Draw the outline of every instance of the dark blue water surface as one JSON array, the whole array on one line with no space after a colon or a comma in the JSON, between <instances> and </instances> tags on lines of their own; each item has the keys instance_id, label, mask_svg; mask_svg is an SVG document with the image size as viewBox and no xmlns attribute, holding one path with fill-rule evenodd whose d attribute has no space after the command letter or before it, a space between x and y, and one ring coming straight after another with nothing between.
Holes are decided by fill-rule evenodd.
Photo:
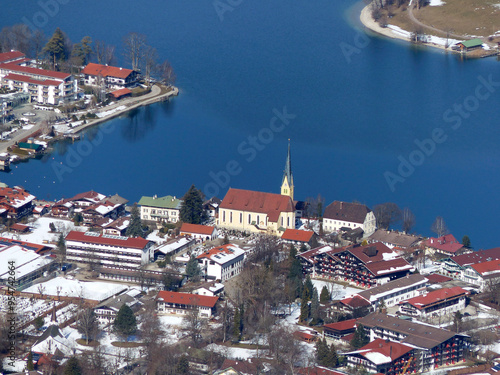
<instances>
[{"instance_id":1,"label":"dark blue water surface","mask_svg":"<svg viewBox=\"0 0 500 375\"><path fill-rule=\"evenodd\" d=\"M83 142L58 144L54 153L41 160L16 165L10 174L0 175L8 185L21 184L41 198L56 199L92 189L108 194L117 193L135 202L143 195L182 195L194 183L208 194L215 193L222 198L229 186L279 193L288 137L291 139L296 199L322 194L328 203L334 200L358 200L369 205L390 201L414 211L417 221L416 232L431 235L430 227L436 216L443 216L450 230L459 240L467 233L476 249L497 246L499 163L500 87L484 86L483 80L500 81L500 63L494 58L464 61L457 56L427 48L418 48L404 43L366 35L358 26L356 19L359 4L346 0L316 0L307 2L296 0L245 0L219 17L212 1L61 1L57 11L48 12L35 2L4 1L0 25L11 25L27 19L49 34L58 26L75 42L87 35L117 46L118 63L130 67L122 56L122 38L129 31L144 33L163 59L169 59L177 73L180 95L172 101L142 108L87 132ZM416 143L434 136L439 143L424 142L428 156L420 152ZM289 118L285 124L272 119L286 108ZM401 160L410 158L416 166L398 171ZM465 106L461 117L457 116L455 105ZM385 176L389 174L394 182L390 187ZM258 144L251 146L252 137L257 137Z\"/></svg>"}]
</instances>

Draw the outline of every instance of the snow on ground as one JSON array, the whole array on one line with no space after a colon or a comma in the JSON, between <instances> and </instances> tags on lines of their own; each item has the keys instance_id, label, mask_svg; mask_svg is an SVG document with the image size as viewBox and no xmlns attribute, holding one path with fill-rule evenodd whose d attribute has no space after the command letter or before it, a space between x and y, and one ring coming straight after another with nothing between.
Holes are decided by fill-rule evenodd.
<instances>
[{"instance_id":1,"label":"snow on ground","mask_svg":"<svg viewBox=\"0 0 500 375\"><path fill-rule=\"evenodd\" d=\"M436 36L430 35L428 36L427 37L427 42L439 45L446 46L450 46L460 42L459 40L447 38L438 37Z\"/></svg>"},{"instance_id":2,"label":"snow on ground","mask_svg":"<svg viewBox=\"0 0 500 375\"><path fill-rule=\"evenodd\" d=\"M430 2L429 1L429 6L441 6L446 4L447 3L441 0L429 0Z\"/></svg>"},{"instance_id":3,"label":"snow on ground","mask_svg":"<svg viewBox=\"0 0 500 375\"><path fill-rule=\"evenodd\" d=\"M325 280L311 279L313 284L316 288L318 292L318 296L320 295L322 290L323 286L326 286L328 290L331 294L333 300L339 300L351 295L359 292L364 289L353 288L355 287L346 286L329 281Z\"/></svg>"},{"instance_id":4,"label":"snow on ground","mask_svg":"<svg viewBox=\"0 0 500 375\"><path fill-rule=\"evenodd\" d=\"M235 360L241 359L247 360L250 358L257 357L257 350L255 349L236 348L232 347L228 347L221 345L211 344L207 346L207 350L212 350L216 352L220 353L226 356L230 359ZM261 356L264 350L260 350L260 354Z\"/></svg>"},{"instance_id":5,"label":"snow on ground","mask_svg":"<svg viewBox=\"0 0 500 375\"><path fill-rule=\"evenodd\" d=\"M168 237L165 235L166 236L162 238L157 234L159 234L159 230L155 230L149 234L146 238L146 239L154 242L158 244L161 244L167 242Z\"/></svg>"},{"instance_id":6,"label":"snow on ground","mask_svg":"<svg viewBox=\"0 0 500 375\"><path fill-rule=\"evenodd\" d=\"M110 109L110 110L97 113L96 112L97 117L102 118L113 114L117 112L125 110L127 107L123 105L112 109Z\"/></svg>"},{"instance_id":7,"label":"snow on ground","mask_svg":"<svg viewBox=\"0 0 500 375\"><path fill-rule=\"evenodd\" d=\"M50 233L50 223L53 222L57 230L66 233L72 230L84 231L88 228L82 227L75 227L72 221L59 219L55 218L41 217L33 223L28 224L32 227L32 232L25 234L20 234L9 232L3 232L1 235L8 238L13 238L24 241L39 244L45 244L51 246L47 243L58 240L59 233Z\"/></svg>"},{"instance_id":8,"label":"snow on ground","mask_svg":"<svg viewBox=\"0 0 500 375\"><path fill-rule=\"evenodd\" d=\"M397 26L388 24L387 27L388 28L390 29L395 33L407 38L410 38L411 36L411 32L404 30Z\"/></svg>"},{"instance_id":9,"label":"snow on ground","mask_svg":"<svg viewBox=\"0 0 500 375\"><path fill-rule=\"evenodd\" d=\"M62 277L57 277L46 282L34 285L24 290L24 292L33 293L39 293L39 286L43 285L43 294L48 295L57 296L58 287L60 290L60 296L78 297L82 297L86 299L102 301L103 300L117 294L123 290L128 289L126 285L116 283L100 282L88 282Z\"/></svg>"}]
</instances>

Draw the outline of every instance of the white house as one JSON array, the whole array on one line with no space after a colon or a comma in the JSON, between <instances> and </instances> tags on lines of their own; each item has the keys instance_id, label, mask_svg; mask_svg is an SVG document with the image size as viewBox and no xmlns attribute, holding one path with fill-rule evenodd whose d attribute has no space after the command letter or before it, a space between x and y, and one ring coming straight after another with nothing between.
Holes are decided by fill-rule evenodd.
<instances>
[{"instance_id":1,"label":"white house","mask_svg":"<svg viewBox=\"0 0 500 375\"><path fill-rule=\"evenodd\" d=\"M125 293L112 297L98 304L94 309L98 321L101 325L106 326L113 323L120 308L125 304L129 306L134 312L138 310L140 303L136 298L126 293Z\"/></svg>"},{"instance_id":2,"label":"white house","mask_svg":"<svg viewBox=\"0 0 500 375\"><path fill-rule=\"evenodd\" d=\"M204 241L214 240L218 237L218 233L217 229L213 226L209 226L196 224L183 223L180 230L180 235L192 236L190 237Z\"/></svg>"},{"instance_id":3,"label":"white house","mask_svg":"<svg viewBox=\"0 0 500 375\"><path fill-rule=\"evenodd\" d=\"M466 290L457 286L457 287L435 290L421 296L415 297L399 303L399 310L401 314L417 317L424 318L450 314L463 310L466 306L466 296L470 293Z\"/></svg>"},{"instance_id":4,"label":"white house","mask_svg":"<svg viewBox=\"0 0 500 375\"><path fill-rule=\"evenodd\" d=\"M335 201L326 207L323 217L323 228L325 232L337 232L342 228L354 229L359 228L363 229L365 237L370 235L376 231L376 219L374 213L365 205L357 203L352 203L337 201Z\"/></svg>"},{"instance_id":5,"label":"white house","mask_svg":"<svg viewBox=\"0 0 500 375\"><path fill-rule=\"evenodd\" d=\"M137 82L137 72L133 70L93 63L89 63L82 71L86 85L95 86L99 86L103 85L108 88L118 89L130 86Z\"/></svg>"},{"instance_id":6,"label":"white house","mask_svg":"<svg viewBox=\"0 0 500 375\"><path fill-rule=\"evenodd\" d=\"M205 273L205 277L213 279L223 282L239 274L243 268L243 264L245 251L237 246L230 244L220 246L206 251L197 257L198 262Z\"/></svg>"},{"instance_id":7,"label":"white house","mask_svg":"<svg viewBox=\"0 0 500 375\"><path fill-rule=\"evenodd\" d=\"M483 262L477 263L465 266L463 273L463 279L473 284L478 286L481 291L486 291L495 285L500 283L500 260L491 260Z\"/></svg>"},{"instance_id":8,"label":"white house","mask_svg":"<svg viewBox=\"0 0 500 375\"><path fill-rule=\"evenodd\" d=\"M143 196L138 203L140 207L140 215L142 220L150 221L174 223L180 220L180 211L182 200L178 199L174 196L169 196L159 197L155 195L152 197Z\"/></svg>"},{"instance_id":9,"label":"white house","mask_svg":"<svg viewBox=\"0 0 500 375\"><path fill-rule=\"evenodd\" d=\"M66 338L62 333L58 326L54 325L50 325L44 332L35 342L33 346L31 347L31 351L35 353L48 354L54 354L58 351L62 353L66 356L70 356L74 354L73 345Z\"/></svg>"},{"instance_id":10,"label":"white house","mask_svg":"<svg viewBox=\"0 0 500 375\"><path fill-rule=\"evenodd\" d=\"M108 266L136 268L142 265L148 264L154 257L153 246L153 242L144 239L140 237L135 238L110 235L101 235L95 232L88 232L70 231L66 238L66 257L68 261L84 263L94 263Z\"/></svg>"},{"instance_id":11,"label":"white house","mask_svg":"<svg viewBox=\"0 0 500 375\"><path fill-rule=\"evenodd\" d=\"M190 311L197 310L200 317L205 318L210 318L215 311L216 304L218 300L218 297L212 296L206 296L188 293L184 293L167 291L159 291L156 300L156 305L158 313L163 314L174 314L187 315Z\"/></svg>"}]
</instances>

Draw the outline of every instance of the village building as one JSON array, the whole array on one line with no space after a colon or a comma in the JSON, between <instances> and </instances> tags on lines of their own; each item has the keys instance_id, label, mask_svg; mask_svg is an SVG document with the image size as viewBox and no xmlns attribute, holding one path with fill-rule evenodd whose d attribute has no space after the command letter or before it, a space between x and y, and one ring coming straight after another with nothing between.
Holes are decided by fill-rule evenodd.
<instances>
[{"instance_id":1,"label":"village building","mask_svg":"<svg viewBox=\"0 0 500 375\"><path fill-rule=\"evenodd\" d=\"M452 234L448 234L437 238L430 238L423 242L425 247L427 254L432 255L437 253L452 257L454 256L472 252L473 251L465 247L458 241L455 238Z\"/></svg>"},{"instance_id":2,"label":"village building","mask_svg":"<svg viewBox=\"0 0 500 375\"><path fill-rule=\"evenodd\" d=\"M374 213L365 205L358 203L352 203L337 201L335 201L327 206L323 215L323 230L328 233L334 232L338 232L341 230L348 230L357 228L361 228L364 232L365 237L369 236L376 231L376 219Z\"/></svg>"},{"instance_id":3,"label":"village building","mask_svg":"<svg viewBox=\"0 0 500 375\"><path fill-rule=\"evenodd\" d=\"M467 40L457 43L456 45L461 52L468 52L473 50L482 48L483 42L482 40L478 38L474 38L474 39Z\"/></svg>"},{"instance_id":4,"label":"village building","mask_svg":"<svg viewBox=\"0 0 500 375\"><path fill-rule=\"evenodd\" d=\"M111 266L121 266L131 268L136 268L149 263L153 258L153 242L144 239L139 237L134 238L117 236L103 235L93 232L86 232L70 231L66 237L66 257L68 261L83 263L87 263Z\"/></svg>"},{"instance_id":5,"label":"village building","mask_svg":"<svg viewBox=\"0 0 500 375\"><path fill-rule=\"evenodd\" d=\"M5 187L0 187L0 215L11 219L18 220L33 213L33 202L36 197L20 187L17 186L13 188Z\"/></svg>"},{"instance_id":6,"label":"village building","mask_svg":"<svg viewBox=\"0 0 500 375\"><path fill-rule=\"evenodd\" d=\"M103 234L108 235L121 236L125 236L126 231L130 223L130 217L121 217L105 225L103 230Z\"/></svg>"},{"instance_id":7,"label":"village building","mask_svg":"<svg viewBox=\"0 0 500 375\"><path fill-rule=\"evenodd\" d=\"M399 278L406 276L415 270L413 266L395 252L383 244L379 242L363 246L358 245L350 246L328 250L328 246L321 249L313 249L308 252L299 254L298 256L302 263L306 265L304 271L312 273L314 276L331 280L340 280L346 282L352 283L358 286L370 288L376 285L380 285Z\"/></svg>"},{"instance_id":8,"label":"village building","mask_svg":"<svg viewBox=\"0 0 500 375\"><path fill-rule=\"evenodd\" d=\"M135 314L140 308L142 304L140 302L136 297L141 294L137 289L137 293L133 293L127 292L111 297L103 301L94 307L94 312L99 323L103 326L107 326L113 323L120 308L125 304L132 309Z\"/></svg>"},{"instance_id":9,"label":"village building","mask_svg":"<svg viewBox=\"0 0 500 375\"><path fill-rule=\"evenodd\" d=\"M422 295L425 291L428 282L427 278L419 274L412 274L366 290L358 292L352 296L344 298L341 302L346 306L351 306L353 310L361 304L356 298L366 301L370 306L370 310L373 311L379 308L379 306L384 305L388 307L396 306L399 302L413 298Z\"/></svg>"},{"instance_id":10,"label":"village building","mask_svg":"<svg viewBox=\"0 0 500 375\"><path fill-rule=\"evenodd\" d=\"M111 66L93 63L89 63L82 71L84 78L85 85L92 86L103 86L112 89L119 89L129 87L135 84L138 78L138 73L134 70Z\"/></svg>"},{"instance_id":11,"label":"village building","mask_svg":"<svg viewBox=\"0 0 500 375\"><path fill-rule=\"evenodd\" d=\"M201 254L197 258L198 262L207 279L214 279L223 282L239 274L243 268L244 257L245 251L237 246L232 244L229 244L215 247Z\"/></svg>"},{"instance_id":12,"label":"village building","mask_svg":"<svg viewBox=\"0 0 500 375\"><path fill-rule=\"evenodd\" d=\"M109 93L109 95L112 99L119 100L132 96L132 92L130 89L126 88L123 88L116 90Z\"/></svg>"},{"instance_id":13,"label":"village building","mask_svg":"<svg viewBox=\"0 0 500 375\"><path fill-rule=\"evenodd\" d=\"M500 247L486 250L482 250L446 258L441 259L439 263L439 272L441 275L464 281L472 284L476 284L477 275L473 272L465 272L467 266L483 262L487 262L493 260L500 260Z\"/></svg>"},{"instance_id":14,"label":"village building","mask_svg":"<svg viewBox=\"0 0 500 375\"><path fill-rule=\"evenodd\" d=\"M169 240L155 248L154 251L155 259L162 258L166 256L172 256L181 252L184 250L189 249L196 245L196 240L191 238L181 237Z\"/></svg>"},{"instance_id":15,"label":"village building","mask_svg":"<svg viewBox=\"0 0 500 375\"><path fill-rule=\"evenodd\" d=\"M210 281L212 282L208 282L201 284L203 285L198 286L191 291L191 293L206 296L216 296L220 297L224 295L224 284L214 281Z\"/></svg>"},{"instance_id":16,"label":"village building","mask_svg":"<svg viewBox=\"0 0 500 375\"><path fill-rule=\"evenodd\" d=\"M50 325L43 333L40 337L37 338L31 349L32 353L45 354L49 354L56 355L61 354L64 356L68 357L74 354L73 345L62 333L60 329L57 325Z\"/></svg>"},{"instance_id":17,"label":"village building","mask_svg":"<svg viewBox=\"0 0 500 375\"><path fill-rule=\"evenodd\" d=\"M99 203L106 198L106 196L92 190L87 192L80 193L71 198L68 199L68 201L72 202L75 208L78 211Z\"/></svg>"},{"instance_id":18,"label":"village building","mask_svg":"<svg viewBox=\"0 0 500 375\"><path fill-rule=\"evenodd\" d=\"M399 302L399 312L404 315L420 318L436 317L454 313L465 309L466 305L466 297L470 293L466 290L458 286L451 288L445 288L429 292L417 297L411 298L405 301Z\"/></svg>"},{"instance_id":19,"label":"village building","mask_svg":"<svg viewBox=\"0 0 500 375\"><path fill-rule=\"evenodd\" d=\"M0 53L0 86L15 90L24 92L29 94L32 102L36 102L42 104L47 104L56 105L77 99L78 84L71 74L35 68L28 66L30 60L25 58L25 55L17 51Z\"/></svg>"},{"instance_id":20,"label":"village building","mask_svg":"<svg viewBox=\"0 0 500 375\"><path fill-rule=\"evenodd\" d=\"M286 229L281 238L283 242L296 245L300 245L304 244L311 245L317 238L317 234L313 231L302 230L294 229Z\"/></svg>"},{"instance_id":21,"label":"village building","mask_svg":"<svg viewBox=\"0 0 500 375\"><path fill-rule=\"evenodd\" d=\"M418 367L417 361L414 358L416 351L412 346L405 345L395 341L384 340L379 338L374 340L366 345L355 351L346 353L347 367L358 367L362 366L368 373L394 374L407 373L415 373Z\"/></svg>"},{"instance_id":22,"label":"village building","mask_svg":"<svg viewBox=\"0 0 500 375\"><path fill-rule=\"evenodd\" d=\"M203 208L207 215L210 219L214 219L216 218L218 213L219 207L222 201L218 198L217 197L213 197L203 203Z\"/></svg>"},{"instance_id":23,"label":"village building","mask_svg":"<svg viewBox=\"0 0 500 375\"><path fill-rule=\"evenodd\" d=\"M4 247L0 248L0 285L8 285L10 280L11 280L15 277L16 288L29 283L41 277L55 269L55 259L47 255L42 255L37 253L33 250L21 245L9 245Z\"/></svg>"},{"instance_id":24,"label":"village building","mask_svg":"<svg viewBox=\"0 0 500 375\"><path fill-rule=\"evenodd\" d=\"M341 313L353 318L357 318L365 316L374 311L374 308L370 301L362 297L355 293L354 295L343 298L342 300L334 301L331 305L327 310L327 316L335 316L336 313Z\"/></svg>"},{"instance_id":25,"label":"village building","mask_svg":"<svg viewBox=\"0 0 500 375\"><path fill-rule=\"evenodd\" d=\"M357 319L349 319L342 321L336 322L323 325L323 331L324 337L329 339L338 340L346 336L350 335L354 333L356 329L356 323Z\"/></svg>"},{"instance_id":26,"label":"village building","mask_svg":"<svg viewBox=\"0 0 500 375\"><path fill-rule=\"evenodd\" d=\"M363 325L369 332L371 342L376 339L390 340L397 341L401 343L415 348L418 352L414 355L416 361L415 363L417 372L422 372L431 371L441 366L445 365L454 364L465 360L465 354L470 345L470 341L468 336L456 333L429 325L415 322L380 313L373 313L365 317L360 318L357 324Z\"/></svg>"},{"instance_id":27,"label":"village building","mask_svg":"<svg viewBox=\"0 0 500 375\"><path fill-rule=\"evenodd\" d=\"M204 296L195 294L165 291L159 291L155 300L158 313L161 314L174 314L187 315L191 311L197 311L200 317L205 318L210 318L215 313L218 297Z\"/></svg>"},{"instance_id":28,"label":"village building","mask_svg":"<svg viewBox=\"0 0 500 375\"><path fill-rule=\"evenodd\" d=\"M467 265L463 271L464 277L468 282L473 284L477 286L481 292L488 291L492 290L494 286L500 282L500 260L492 260L483 262Z\"/></svg>"},{"instance_id":29,"label":"village building","mask_svg":"<svg viewBox=\"0 0 500 375\"><path fill-rule=\"evenodd\" d=\"M99 278L104 279L124 282L127 283L132 283L140 285L141 287L158 286L164 287L165 283L165 280L174 278L181 280L183 276L176 273L165 271L160 271L136 268L132 268L129 266L101 266L99 269Z\"/></svg>"},{"instance_id":30,"label":"village building","mask_svg":"<svg viewBox=\"0 0 500 375\"><path fill-rule=\"evenodd\" d=\"M313 367L301 368L297 370L297 374L302 375L346 375L346 373L339 371L333 370L329 368L321 366L315 366Z\"/></svg>"},{"instance_id":31,"label":"village building","mask_svg":"<svg viewBox=\"0 0 500 375\"><path fill-rule=\"evenodd\" d=\"M217 229L213 226L200 225L198 224L183 223L180 230L180 236L189 236L195 239L198 239L202 241L210 241L218 238L218 233Z\"/></svg>"},{"instance_id":32,"label":"village building","mask_svg":"<svg viewBox=\"0 0 500 375\"><path fill-rule=\"evenodd\" d=\"M396 231L390 231L381 229L377 229L368 239L369 241L378 242L382 243L391 249L396 248L402 249L406 251L415 247L419 244L422 239L421 237Z\"/></svg>"},{"instance_id":33,"label":"village building","mask_svg":"<svg viewBox=\"0 0 500 375\"><path fill-rule=\"evenodd\" d=\"M180 217L180 209L183 201L173 196L168 195L163 197L158 197L155 194L153 197L143 196L138 203L140 207L140 215L142 220L169 223L175 223L179 221Z\"/></svg>"}]
</instances>

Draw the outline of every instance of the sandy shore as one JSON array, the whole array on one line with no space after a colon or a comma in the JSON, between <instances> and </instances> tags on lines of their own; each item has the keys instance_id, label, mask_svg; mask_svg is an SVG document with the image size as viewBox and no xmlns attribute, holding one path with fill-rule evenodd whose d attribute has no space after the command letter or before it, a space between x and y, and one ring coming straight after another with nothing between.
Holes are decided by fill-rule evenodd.
<instances>
[{"instance_id":1,"label":"sandy shore","mask_svg":"<svg viewBox=\"0 0 500 375\"><path fill-rule=\"evenodd\" d=\"M402 35L395 32L389 28L384 28L380 26L377 22L373 20L370 9L370 5L366 5L362 10L360 16L360 20L363 25L368 29L378 34L394 39L398 39L403 40L407 42L412 43L410 39ZM446 48L442 45L431 43L420 44L426 46L428 46L441 49L441 50L452 51L448 48Z\"/></svg>"}]
</instances>

